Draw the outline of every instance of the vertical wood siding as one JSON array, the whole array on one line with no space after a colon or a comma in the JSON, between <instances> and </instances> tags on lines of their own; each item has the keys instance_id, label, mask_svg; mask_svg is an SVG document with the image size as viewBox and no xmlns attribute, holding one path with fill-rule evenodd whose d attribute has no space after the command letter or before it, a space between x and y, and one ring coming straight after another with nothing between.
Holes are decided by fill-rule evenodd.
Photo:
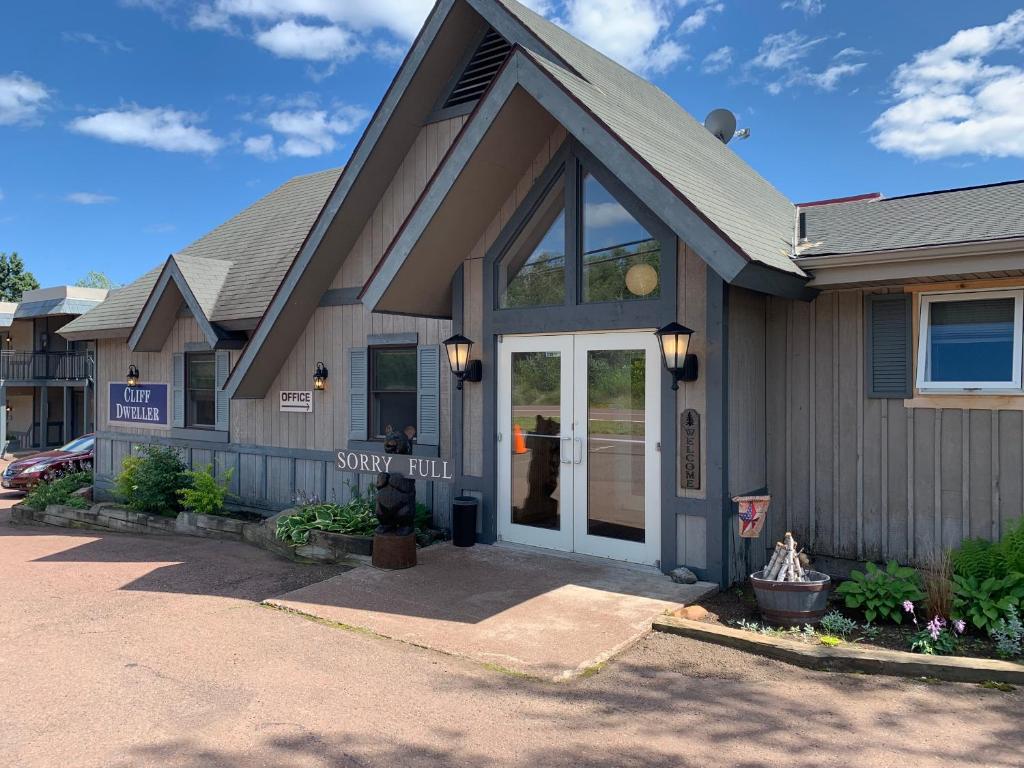
<instances>
[{"instance_id":1,"label":"vertical wood siding","mask_svg":"<svg viewBox=\"0 0 1024 768\"><path fill-rule=\"evenodd\" d=\"M957 408L906 408L902 400L866 398L864 342L864 290L823 292L813 303L767 298L767 483L774 500L761 543L768 546L789 530L816 554L855 559L916 561L938 548L956 547L966 537L994 538L1022 514L1024 503L1024 424L1021 410L999 411Z\"/></svg>"},{"instance_id":2,"label":"vertical wood siding","mask_svg":"<svg viewBox=\"0 0 1024 768\"><path fill-rule=\"evenodd\" d=\"M348 349L366 345L368 335L417 332L420 345L438 344L450 335L450 321L373 314L360 305L317 308L263 400L233 400L230 407L230 443L220 448L210 443L183 448L187 460L195 467L214 461L219 469L233 468L232 490L247 504L278 509L289 505L296 494L346 501L353 486L365 489L371 478L337 472L327 455L346 445L348 430ZM398 230L465 121L465 116L424 126L350 254L339 260L339 268L331 288L361 287ZM137 442L146 435L170 436L168 429L111 425L107 419L107 382L122 380L130 362L138 364L146 381L170 383L172 354L183 351L185 343L204 341L193 319L179 318L161 353L132 354L123 340L104 340L98 344L99 430L124 434L126 440L100 440L96 473L108 482ZM310 390L315 363L323 361L330 371L327 390L316 394L313 415L279 413L278 392L282 390ZM451 494L448 485L419 482L418 499L433 507L437 524L448 526ZM441 456L450 456L451 446L449 407L451 376L441 371ZM313 459L303 451L318 451ZM232 366L237 362L238 353L232 354Z\"/></svg>"}]
</instances>

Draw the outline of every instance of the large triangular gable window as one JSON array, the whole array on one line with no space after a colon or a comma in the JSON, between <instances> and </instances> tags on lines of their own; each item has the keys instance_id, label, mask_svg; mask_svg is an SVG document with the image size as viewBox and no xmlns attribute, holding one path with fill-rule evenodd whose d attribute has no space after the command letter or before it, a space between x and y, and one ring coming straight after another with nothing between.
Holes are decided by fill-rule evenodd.
<instances>
[{"instance_id":1,"label":"large triangular gable window","mask_svg":"<svg viewBox=\"0 0 1024 768\"><path fill-rule=\"evenodd\" d=\"M566 261L565 190L564 173L560 173L511 245L505 258L499 263L499 304L501 308L561 305L565 300Z\"/></svg>"},{"instance_id":2,"label":"large triangular gable window","mask_svg":"<svg viewBox=\"0 0 1024 768\"><path fill-rule=\"evenodd\" d=\"M618 304L661 300L663 293L662 283L666 279L663 250L676 247L674 236L647 213L638 217L635 212L643 209L622 186L592 160L576 156L576 150L562 149L494 245L497 304L499 310L581 305Z\"/></svg>"}]
</instances>

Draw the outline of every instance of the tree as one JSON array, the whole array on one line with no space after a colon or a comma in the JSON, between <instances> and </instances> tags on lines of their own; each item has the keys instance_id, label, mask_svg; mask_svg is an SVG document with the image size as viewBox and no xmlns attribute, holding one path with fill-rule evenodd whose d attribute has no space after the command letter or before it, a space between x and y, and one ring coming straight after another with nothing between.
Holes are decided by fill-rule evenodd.
<instances>
[{"instance_id":1,"label":"tree","mask_svg":"<svg viewBox=\"0 0 1024 768\"><path fill-rule=\"evenodd\" d=\"M24 292L39 288L39 283L32 273L26 271L21 257L15 252L8 254L0 251L0 301L19 302Z\"/></svg>"},{"instance_id":2,"label":"tree","mask_svg":"<svg viewBox=\"0 0 1024 768\"><path fill-rule=\"evenodd\" d=\"M90 271L75 283L75 287L92 288L111 290L118 287L104 272Z\"/></svg>"}]
</instances>

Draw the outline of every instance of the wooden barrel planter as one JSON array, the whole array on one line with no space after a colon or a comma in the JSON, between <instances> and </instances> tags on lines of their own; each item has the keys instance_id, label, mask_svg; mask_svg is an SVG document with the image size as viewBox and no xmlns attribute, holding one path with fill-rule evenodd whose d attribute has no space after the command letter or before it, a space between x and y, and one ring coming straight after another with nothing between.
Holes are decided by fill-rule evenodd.
<instances>
[{"instance_id":1,"label":"wooden barrel planter","mask_svg":"<svg viewBox=\"0 0 1024 768\"><path fill-rule=\"evenodd\" d=\"M826 612L831 585L830 577L826 574L814 571L808 571L809 582L782 582L761 578L762 571L751 575L751 580L760 611L764 620L772 625L791 626L816 625Z\"/></svg>"}]
</instances>

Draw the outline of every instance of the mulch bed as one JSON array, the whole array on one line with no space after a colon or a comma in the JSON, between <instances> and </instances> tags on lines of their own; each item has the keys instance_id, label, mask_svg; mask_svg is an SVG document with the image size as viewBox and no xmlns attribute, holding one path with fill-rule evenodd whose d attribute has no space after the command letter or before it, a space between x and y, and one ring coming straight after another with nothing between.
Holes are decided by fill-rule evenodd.
<instances>
[{"instance_id":1,"label":"mulch bed","mask_svg":"<svg viewBox=\"0 0 1024 768\"><path fill-rule=\"evenodd\" d=\"M724 591L699 602L710 614L705 621L735 628L740 620L766 625L759 613L752 586L748 583ZM913 624L908 622L903 625L883 624L873 625L878 633L868 638L859 627L845 641L867 648L901 651L909 651L910 637L916 632ZM997 659L994 643L985 636L968 629L961 641L960 655L975 658ZM833 593L830 597L829 610L837 610L846 617L863 625L867 621L859 611L846 608L842 600Z\"/></svg>"}]
</instances>

